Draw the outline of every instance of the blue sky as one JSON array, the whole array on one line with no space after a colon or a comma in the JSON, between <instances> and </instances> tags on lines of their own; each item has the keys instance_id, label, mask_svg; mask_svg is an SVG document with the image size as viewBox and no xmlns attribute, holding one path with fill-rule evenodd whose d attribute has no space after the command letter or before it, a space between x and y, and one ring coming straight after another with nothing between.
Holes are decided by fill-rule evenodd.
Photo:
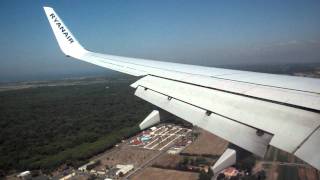
<instances>
[{"instance_id":1,"label":"blue sky","mask_svg":"<svg viewBox=\"0 0 320 180\"><path fill-rule=\"evenodd\" d=\"M149 0L142 1L138 0L124 1L115 0L97 1L27 1L1 0L0 5L0 18L1 22L0 35L0 81L6 81L30 78L35 79L45 77L54 76L93 74L107 74L111 71L65 57L59 49L43 11L42 6L52 6L83 46L91 50L113 54L192 64L212 66L248 64L291 63L297 63L320 62L320 0L308 1L282 0L254 1L250 0L218 1L210 0L206 1L164 0L159 1Z\"/></svg>"}]
</instances>

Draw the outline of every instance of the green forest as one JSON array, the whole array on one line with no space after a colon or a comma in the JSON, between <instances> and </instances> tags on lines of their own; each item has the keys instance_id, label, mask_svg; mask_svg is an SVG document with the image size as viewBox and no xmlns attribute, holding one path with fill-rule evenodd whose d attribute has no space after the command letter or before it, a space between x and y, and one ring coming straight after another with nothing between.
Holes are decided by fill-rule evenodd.
<instances>
[{"instance_id":1,"label":"green forest","mask_svg":"<svg viewBox=\"0 0 320 180\"><path fill-rule=\"evenodd\" d=\"M47 171L57 167L64 163L74 166L79 166L90 157L106 150L125 137L127 137L138 132L138 125L143 119L152 109L151 105L134 96L134 89L128 86L136 80L122 77L122 80L110 80L100 83L85 85L59 86L33 88L0 92L0 171L8 173L10 171L32 169L41 169Z\"/></svg>"}]
</instances>

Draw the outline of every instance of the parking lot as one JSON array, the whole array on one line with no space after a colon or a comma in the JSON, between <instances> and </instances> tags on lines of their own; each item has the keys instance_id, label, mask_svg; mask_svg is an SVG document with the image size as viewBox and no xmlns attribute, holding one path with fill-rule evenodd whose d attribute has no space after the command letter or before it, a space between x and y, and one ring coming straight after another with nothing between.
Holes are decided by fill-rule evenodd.
<instances>
[{"instance_id":1,"label":"parking lot","mask_svg":"<svg viewBox=\"0 0 320 180\"><path fill-rule=\"evenodd\" d=\"M187 136L187 134L192 130L175 125L167 124L162 124L157 127L153 127L147 130L143 131L129 140L129 145L136 146L146 149L155 150L163 150L170 145L175 142L182 139Z\"/></svg>"}]
</instances>

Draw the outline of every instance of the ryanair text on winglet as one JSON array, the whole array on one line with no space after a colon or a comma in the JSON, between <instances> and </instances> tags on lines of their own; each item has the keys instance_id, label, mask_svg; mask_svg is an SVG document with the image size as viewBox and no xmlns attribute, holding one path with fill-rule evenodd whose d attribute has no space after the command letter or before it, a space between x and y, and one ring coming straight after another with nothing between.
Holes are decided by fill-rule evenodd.
<instances>
[{"instance_id":1,"label":"ryanair text on winglet","mask_svg":"<svg viewBox=\"0 0 320 180\"><path fill-rule=\"evenodd\" d=\"M62 25L60 21L56 17L53 12L51 15L50 13L50 17L55 21L53 21L58 27L65 36L70 43L70 44L74 42L73 38L71 36Z\"/></svg>"}]
</instances>

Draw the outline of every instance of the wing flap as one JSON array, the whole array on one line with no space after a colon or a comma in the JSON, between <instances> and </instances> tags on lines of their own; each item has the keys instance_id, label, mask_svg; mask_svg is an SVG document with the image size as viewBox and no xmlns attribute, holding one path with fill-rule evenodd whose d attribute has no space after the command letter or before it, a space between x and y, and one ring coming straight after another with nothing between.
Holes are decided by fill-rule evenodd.
<instances>
[{"instance_id":1,"label":"wing flap","mask_svg":"<svg viewBox=\"0 0 320 180\"><path fill-rule=\"evenodd\" d=\"M188 121L194 125L196 125L229 141L261 157L263 157L267 149L268 144L272 137L272 134L266 133L262 136L257 136L256 133L257 129L230 120L218 115L212 114L210 116L206 115L206 110L200 108L178 100L174 99L168 100L168 96L157 92L150 89L144 90L146 89L140 86L136 89L135 95L165 110L179 117Z\"/></svg>"},{"instance_id":2,"label":"wing flap","mask_svg":"<svg viewBox=\"0 0 320 180\"><path fill-rule=\"evenodd\" d=\"M298 147L320 124L320 114L313 112L284 105L240 95L194 85L170 80L152 76L146 76L132 85L135 87L142 86L174 98L220 115L255 128L260 129L275 135L271 142L272 145L289 152L293 153ZM299 129L299 131L291 131L294 129Z\"/></svg>"},{"instance_id":3,"label":"wing flap","mask_svg":"<svg viewBox=\"0 0 320 180\"><path fill-rule=\"evenodd\" d=\"M310 136L320 125L320 114L315 112L288 106L245 96L194 85L153 76L145 76L131 86L137 88L136 95L170 112L227 140L256 154L264 153L262 144L266 143L291 153L295 153L308 140ZM258 134L252 133L258 130L262 130L268 135L263 143L256 139ZM206 112L210 112L214 113L210 117L206 117ZM318 150L316 146L307 146L315 151ZM247 142L241 138L252 139ZM238 129L246 129L239 133Z\"/></svg>"},{"instance_id":4,"label":"wing flap","mask_svg":"<svg viewBox=\"0 0 320 180\"><path fill-rule=\"evenodd\" d=\"M320 140L320 129L318 126L318 128L303 145L299 148L295 154L298 157L304 160L313 166L318 169L320 169L320 155L319 151L320 143L319 138Z\"/></svg>"}]
</instances>

